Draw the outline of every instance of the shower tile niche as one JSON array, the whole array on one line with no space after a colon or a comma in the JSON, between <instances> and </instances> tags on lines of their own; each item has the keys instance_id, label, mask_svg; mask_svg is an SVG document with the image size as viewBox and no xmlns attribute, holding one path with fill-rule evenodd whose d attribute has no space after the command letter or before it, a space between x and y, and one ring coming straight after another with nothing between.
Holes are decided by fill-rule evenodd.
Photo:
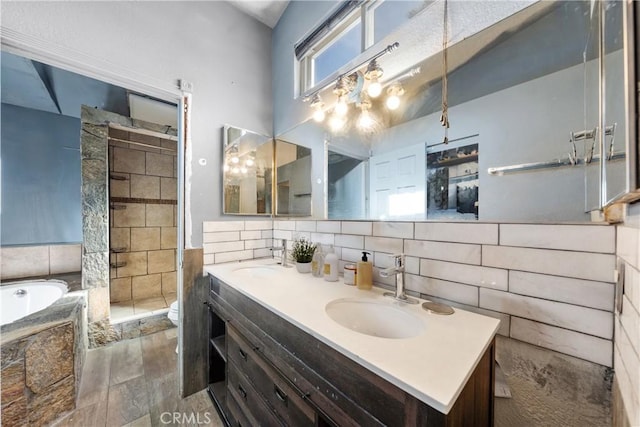
<instances>
[{"instance_id":1,"label":"shower tile niche","mask_svg":"<svg viewBox=\"0 0 640 427\"><path fill-rule=\"evenodd\" d=\"M176 249L177 245L176 222L177 189L176 168L176 141L110 128L109 133L109 191L110 213L110 303L130 304L134 309L156 300L172 302L176 292Z\"/></svg>"}]
</instances>

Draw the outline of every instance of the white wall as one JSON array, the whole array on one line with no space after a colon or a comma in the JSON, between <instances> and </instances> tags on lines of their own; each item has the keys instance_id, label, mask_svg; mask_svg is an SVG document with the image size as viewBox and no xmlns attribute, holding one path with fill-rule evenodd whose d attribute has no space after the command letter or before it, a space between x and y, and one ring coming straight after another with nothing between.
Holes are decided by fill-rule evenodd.
<instances>
[{"instance_id":1,"label":"white wall","mask_svg":"<svg viewBox=\"0 0 640 427\"><path fill-rule=\"evenodd\" d=\"M45 46L49 43L77 58L83 58L87 65L130 78L145 81L158 87L173 88L179 78L193 82L192 135L192 169L189 211L191 215L192 230L187 230L186 245L196 247L202 245L202 221L221 217L221 128L225 122L268 135L272 134L271 54L271 29L224 2L170 2L1 2L1 19L3 31L9 30L31 40L41 41ZM198 162L202 158L207 160L207 166L200 166Z\"/></svg>"}]
</instances>

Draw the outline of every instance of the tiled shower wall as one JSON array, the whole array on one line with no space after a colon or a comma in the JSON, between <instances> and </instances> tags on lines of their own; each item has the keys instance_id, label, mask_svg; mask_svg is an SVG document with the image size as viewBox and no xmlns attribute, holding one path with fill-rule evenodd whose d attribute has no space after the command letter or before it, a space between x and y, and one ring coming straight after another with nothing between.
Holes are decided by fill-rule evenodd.
<instances>
[{"instance_id":1,"label":"tiled shower wall","mask_svg":"<svg viewBox=\"0 0 640 427\"><path fill-rule=\"evenodd\" d=\"M614 297L614 281L616 237L616 227L600 225L556 225L408 222L315 221L274 220L272 239L291 239L303 235L323 245L334 245L342 267L347 263L358 262L363 250L371 252L376 283L389 287L393 284L393 278L382 278L377 271L390 266L393 253L406 253L406 286L409 293L501 319L499 334L610 367L613 363ZM225 232L224 244L205 244L205 264L252 258L270 254L250 252L240 231L253 226L251 221L205 222L205 237L221 239Z\"/></svg>"},{"instance_id":2,"label":"tiled shower wall","mask_svg":"<svg viewBox=\"0 0 640 427\"><path fill-rule=\"evenodd\" d=\"M109 187L110 209L110 259L111 265L110 296L111 302L118 302L156 297L176 292L176 278L175 251L177 246L176 221L177 188L176 171L176 142L149 136L110 129L110 137L138 142L151 146L165 148L161 149L110 140L109 157L110 183ZM117 264L126 264L121 267L113 268Z\"/></svg>"}]
</instances>

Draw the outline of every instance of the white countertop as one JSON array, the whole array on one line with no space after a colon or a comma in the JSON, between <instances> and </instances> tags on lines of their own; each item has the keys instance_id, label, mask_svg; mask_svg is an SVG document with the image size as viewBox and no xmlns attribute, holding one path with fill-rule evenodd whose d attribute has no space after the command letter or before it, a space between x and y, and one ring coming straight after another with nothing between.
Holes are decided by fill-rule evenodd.
<instances>
[{"instance_id":1,"label":"white countertop","mask_svg":"<svg viewBox=\"0 0 640 427\"><path fill-rule=\"evenodd\" d=\"M449 412L480 359L489 346L499 327L500 320L455 308L455 313L451 315L438 315L429 313L417 305L403 304L382 295L385 290L375 287L369 291L359 290L354 286L344 285L341 277L338 282L327 282L310 274L300 274L293 268L274 267L276 273L267 277L258 278L246 273L235 272L241 268L263 265L274 264L272 259L250 261L205 266L204 271L213 275L266 308L287 320L344 355L444 414ZM326 304L338 298L368 298L390 304L411 312L425 322L425 332L412 338L392 339L371 336L352 331L332 320L325 311Z\"/></svg>"}]
</instances>

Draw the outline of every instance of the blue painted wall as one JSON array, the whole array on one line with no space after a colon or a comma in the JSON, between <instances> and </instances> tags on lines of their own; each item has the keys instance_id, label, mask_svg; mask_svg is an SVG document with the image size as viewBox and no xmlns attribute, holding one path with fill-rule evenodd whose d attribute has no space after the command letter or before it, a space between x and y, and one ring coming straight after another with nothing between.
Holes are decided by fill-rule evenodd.
<instances>
[{"instance_id":1,"label":"blue painted wall","mask_svg":"<svg viewBox=\"0 0 640 427\"><path fill-rule=\"evenodd\" d=\"M80 131L80 119L10 105L2 103L1 110L0 150L1 164L1 189L0 242L2 246L17 245L82 242L81 204Z\"/></svg>"}]
</instances>

